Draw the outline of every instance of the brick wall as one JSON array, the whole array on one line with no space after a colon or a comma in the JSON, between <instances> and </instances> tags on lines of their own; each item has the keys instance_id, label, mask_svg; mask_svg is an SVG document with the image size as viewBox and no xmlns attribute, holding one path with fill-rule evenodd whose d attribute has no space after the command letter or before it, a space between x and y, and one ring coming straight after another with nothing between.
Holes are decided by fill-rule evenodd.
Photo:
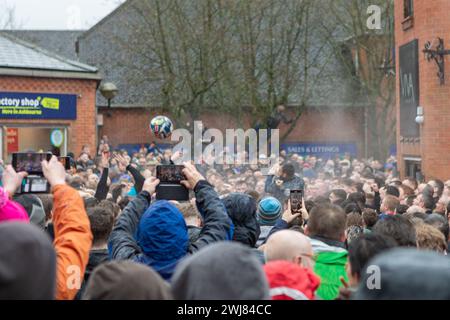
<instances>
[{"instance_id":1,"label":"brick wall","mask_svg":"<svg viewBox=\"0 0 450 320\"><path fill-rule=\"evenodd\" d=\"M324 111L308 110L302 115L297 124L286 140L286 142L330 142L353 143L357 144L359 156L363 154L363 145L364 137L363 132L362 109L350 109L335 110L329 109ZM155 116L161 113L154 109L136 108L131 109L119 108L108 111L103 109L98 112L103 115L104 124L99 130L99 135L107 135L110 141L116 146L119 144L135 144L148 143L154 140L149 131L149 122ZM252 116L250 115L246 116L242 119L240 124L234 120L232 116L225 114L217 114L212 113L203 115L200 119L207 128L216 128L225 133L225 129L240 128L246 129L250 127ZM286 132L287 126L283 124L280 128L280 137ZM168 113L167 116L171 117Z\"/></svg>"},{"instance_id":2,"label":"brick wall","mask_svg":"<svg viewBox=\"0 0 450 320\"><path fill-rule=\"evenodd\" d=\"M8 77L0 76L0 91L19 92L35 92L65 94L74 94L78 95L77 104L77 121L57 120L34 120L0 119L0 124L4 125L21 124L19 125L36 124L44 125L49 124L57 126L68 126L68 151L79 153L83 145L89 145L95 149L96 143L96 121L95 98L97 82L92 80L58 79L42 78L20 77Z\"/></svg>"},{"instance_id":3,"label":"brick wall","mask_svg":"<svg viewBox=\"0 0 450 320\"><path fill-rule=\"evenodd\" d=\"M450 56L445 56L446 72L445 78L446 84L442 87L437 76L438 68L434 61L428 62L422 52L427 41L432 41L438 37L444 38L445 49L450 49L450 0L414 0L414 8L413 27L403 31L403 0L395 0L395 31L397 58L399 54L399 47L415 39L419 40L419 67L420 101L419 105L424 107L424 123L420 129L420 143L400 143L400 124L397 120L397 134L398 159L402 175L404 171L403 157L407 155L418 156L422 157L422 170L427 179L437 178L444 179L450 179L450 77L448 66L450 66ZM397 93L397 119L400 119L400 99ZM397 78L396 89L399 93L399 82ZM397 60L397 76L399 73L399 64Z\"/></svg>"}]
</instances>

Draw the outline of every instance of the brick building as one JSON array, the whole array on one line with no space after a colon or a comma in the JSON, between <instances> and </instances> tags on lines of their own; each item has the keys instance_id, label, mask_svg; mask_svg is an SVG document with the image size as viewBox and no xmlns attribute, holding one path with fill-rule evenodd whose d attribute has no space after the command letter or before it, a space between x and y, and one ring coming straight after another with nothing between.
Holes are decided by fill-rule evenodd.
<instances>
[{"instance_id":1,"label":"brick building","mask_svg":"<svg viewBox=\"0 0 450 320\"><path fill-rule=\"evenodd\" d=\"M286 140L284 146L318 145L316 146L328 145L341 148L341 152L349 152L360 156L363 149L363 111L359 108L336 109L330 108L322 112L311 107L302 115L297 124ZM148 144L152 139L148 127L151 118L160 114L164 114L170 117L170 113L162 113L153 108L127 108L113 107L111 111L103 107L99 109L99 114L103 120L102 124L99 128L99 136L107 135L113 143L118 141L121 146L129 144ZM211 112L199 118L209 128L217 128L223 132L227 129L234 128L248 128L251 124L251 115L244 116L239 125L233 116L224 114L215 114ZM280 129L280 136L283 136L287 129L287 125L281 124Z\"/></svg>"},{"instance_id":2,"label":"brick building","mask_svg":"<svg viewBox=\"0 0 450 320\"><path fill-rule=\"evenodd\" d=\"M51 150L64 155L70 151L78 153L84 145L96 146L96 112L95 97L100 78L96 68L66 59L4 33L0 33L0 134L2 142L0 146L0 158L7 159L12 152L27 151L47 151Z\"/></svg>"},{"instance_id":3,"label":"brick building","mask_svg":"<svg viewBox=\"0 0 450 320\"><path fill-rule=\"evenodd\" d=\"M444 179L450 179L450 113L449 105L450 97L450 80L449 73L445 71L439 76L439 67L434 59L428 60L424 50L428 41L431 42L427 48L433 51L444 49L448 50L450 42L450 0L437 0L433 1L425 0L395 0L395 31L397 59L397 93L397 145L399 169L402 176L417 175L422 175L427 179L437 178ZM449 55L443 55L443 65L450 62ZM439 48L441 42L443 47Z\"/></svg>"}]
</instances>

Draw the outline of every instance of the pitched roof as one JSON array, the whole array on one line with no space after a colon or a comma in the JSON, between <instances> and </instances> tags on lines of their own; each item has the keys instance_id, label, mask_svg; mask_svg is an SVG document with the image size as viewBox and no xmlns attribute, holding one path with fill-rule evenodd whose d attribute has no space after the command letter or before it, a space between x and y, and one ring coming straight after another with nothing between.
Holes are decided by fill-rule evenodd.
<instances>
[{"instance_id":1,"label":"pitched roof","mask_svg":"<svg viewBox=\"0 0 450 320\"><path fill-rule=\"evenodd\" d=\"M77 62L60 56L43 49L33 44L31 44L3 32L0 32L0 68L28 69L37 70L57 71L68 72L91 73L97 73L98 69L89 65Z\"/></svg>"},{"instance_id":2,"label":"pitched roof","mask_svg":"<svg viewBox=\"0 0 450 320\"><path fill-rule=\"evenodd\" d=\"M28 42L59 55L73 60L77 60L77 55L75 46L78 37L83 34L84 31L53 30L4 30L3 32Z\"/></svg>"}]
</instances>

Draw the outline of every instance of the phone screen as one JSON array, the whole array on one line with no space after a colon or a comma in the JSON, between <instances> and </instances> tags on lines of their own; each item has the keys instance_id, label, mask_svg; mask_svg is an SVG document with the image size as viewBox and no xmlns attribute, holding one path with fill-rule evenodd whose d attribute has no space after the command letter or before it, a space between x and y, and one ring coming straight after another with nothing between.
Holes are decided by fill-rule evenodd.
<instances>
[{"instance_id":1,"label":"phone screen","mask_svg":"<svg viewBox=\"0 0 450 320\"><path fill-rule=\"evenodd\" d=\"M290 198L291 212L293 213L297 213L301 211L302 207L303 194L303 190L291 190L290 193Z\"/></svg>"},{"instance_id":2,"label":"phone screen","mask_svg":"<svg viewBox=\"0 0 450 320\"><path fill-rule=\"evenodd\" d=\"M161 184L162 183L181 183L179 182L186 179L182 171L185 167L182 165L161 165L156 167L156 173L157 179L159 179Z\"/></svg>"},{"instance_id":3,"label":"phone screen","mask_svg":"<svg viewBox=\"0 0 450 320\"><path fill-rule=\"evenodd\" d=\"M12 164L16 172L26 172L30 174L42 175L42 168L41 161L45 160L49 161L53 155L50 153L13 153L12 158Z\"/></svg>"},{"instance_id":4,"label":"phone screen","mask_svg":"<svg viewBox=\"0 0 450 320\"><path fill-rule=\"evenodd\" d=\"M22 180L21 194L22 193L46 193L49 191L49 187L48 182L45 178L41 177L36 178L36 177L32 178L28 177Z\"/></svg>"}]
</instances>

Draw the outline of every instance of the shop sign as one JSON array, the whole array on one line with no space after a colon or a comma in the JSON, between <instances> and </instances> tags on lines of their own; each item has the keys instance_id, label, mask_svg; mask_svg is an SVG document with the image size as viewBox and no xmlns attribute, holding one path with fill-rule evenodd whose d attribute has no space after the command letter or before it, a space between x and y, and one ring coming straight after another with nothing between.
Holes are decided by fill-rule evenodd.
<instances>
[{"instance_id":1,"label":"shop sign","mask_svg":"<svg viewBox=\"0 0 450 320\"><path fill-rule=\"evenodd\" d=\"M297 143L286 143L281 145L281 149L286 151L289 154L295 153L304 156L310 155L311 156L316 156L322 158L332 158L343 155L348 154L354 157L357 155L357 145L354 143L304 143L301 142Z\"/></svg>"},{"instance_id":2,"label":"shop sign","mask_svg":"<svg viewBox=\"0 0 450 320\"><path fill-rule=\"evenodd\" d=\"M77 95L67 94L28 93L6 92L0 92L0 119L51 119L74 120L77 118L77 113L76 109L77 103Z\"/></svg>"}]
</instances>

